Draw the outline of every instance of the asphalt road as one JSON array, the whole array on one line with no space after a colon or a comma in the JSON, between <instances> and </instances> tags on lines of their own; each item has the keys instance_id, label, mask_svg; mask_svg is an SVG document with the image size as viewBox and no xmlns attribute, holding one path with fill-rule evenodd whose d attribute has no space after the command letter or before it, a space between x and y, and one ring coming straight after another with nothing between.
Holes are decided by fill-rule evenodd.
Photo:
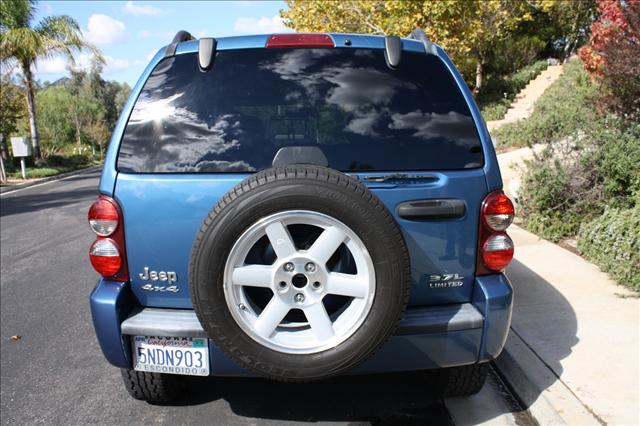
<instances>
[{"instance_id":1,"label":"asphalt road","mask_svg":"<svg viewBox=\"0 0 640 426\"><path fill-rule=\"evenodd\" d=\"M413 373L346 377L318 383L299 385L277 383L256 379L207 378L197 381L181 403L168 406L153 405L130 398L122 385L119 370L105 362L96 340L90 315L88 297L98 277L89 265L87 250L93 239L86 220L87 209L97 194L98 172L92 172L4 194L0 198L0 320L0 418L2 424L147 424L224 424L241 425L294 423L367 424L531 424L526 414L518 412L517 406L495 375L491 376L481 393L471 398L455 398L444 401L430 390L429 382L421 376ZM22 336L14 341L10 336Z\"/></svg>"}]
</instances>

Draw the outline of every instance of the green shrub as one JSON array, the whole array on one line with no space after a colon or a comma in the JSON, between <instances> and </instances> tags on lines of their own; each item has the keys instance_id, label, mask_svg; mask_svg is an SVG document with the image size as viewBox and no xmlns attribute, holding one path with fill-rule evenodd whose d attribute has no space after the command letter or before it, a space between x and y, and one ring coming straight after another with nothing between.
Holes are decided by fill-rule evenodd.
<instances>
[{"instance_id":1,"label":"green shrub","mask_svg":"<svg viewBox=\"0 0 640 426\"><path fill-rule=\"evenodd\" d=\"M507 99L507 100L495 102L487 105L483 108L481 112L483 117L486 122L491 121L503 119L506 114L510 105L511 101Z\"/></svg>"},{"instance_id":2,"label":"green shrub","mask_svg":"<svg viewBox=\"0 0 640 426\"><path fill-rule=\"evenodd\" d=\"M578 235L578 249L581 255L597 264L602 270L609 273L619 283L638 291L640 290L640 205L630 209L621 209L609 208L598 218L581 226Z\"/></svg>"},{"instance_id":3,"label":"green shrub","mask_svg":"<svg viewBox=\"0 0 640 426\"><path fill-rule=\"evenodd\" d=\"M584 69L581 61L575 60L564 65L562 75L550 86L536 103L533 113L528 119L504 125L492 133L492 138L498 147L520 147L538 143L554 142L571 135L577 131L589 126L595 120L595 111L593 105L593 98L597 91L597 87L592 83Z\"/></svg>"},{"instance_id":4,"label":"green shrub","mask_svg":"<svg viewBox=\"0 0 640 426\"><path fill-rule=\"evenodd\" d=\"M87 167L93 163L93 161L91 157L87 155L73 155L65 156L57 155L53 155L46 158L46 162L48 166L75 168Z\"/></svg>"},{"instance_id":5,"label":"green shrub","mask_svg":"<svg viewBox=\"0 0 640 426\"><path fill-rule=\"evenodd\" d=\"M526 170L523 177L519 200L521 207L520 214L523 218L523 225L532 232L553 241L558 241L577 232L579 224L578 216L573 209L576 203L571 187L571 180L565 168L558 161L538 160L533 160L526 163Z\"/></svg>"},{"instance_id":6,"label":"green shrub","mask_svg":"<svg viewBox=\"0 0 640 426\"><path fill-rule=\"evenodd\" d=\"M509 76L489 76L483 88L477 96L476 100L486 121L498 120L503 118L516 95L533 79L549 66L547 60L541 60L523 68L517 72Z\"/></svg>"},{"instance_id":7,"label":"green shrub","mask_svg":"<svg viewBox=\"0 0 640 426\"><path fill-rule=\"evenodd\" d=\"M629 208L635 204L634 198L640 194L640 123L636 122L625 123L618 119L607 119L594 133L592 137L597 139L602 148L602 159L600 163L600 172L603 177L604 192L609 204L615 207Z\"/></svg>"},{"instance_id":8,"label":"green shrub","mask_svg":"<svg viewBox=\"0 0 640 426\"><path fill-rule=\"evenodd\" d=\"M637 200L640 196L640 175L638 167L640 163L640 123L626 123L615 117L609 116L595 121L582 131L580 138L570 143L566 142L553 150L547 149L537 158L526 163L519 195L524 226L531 231L556 242L563 238L576 235L580 223L591 220L602 213L606 205L622 208L630 208L637 204Z\"/></svg>"}]
</instances>

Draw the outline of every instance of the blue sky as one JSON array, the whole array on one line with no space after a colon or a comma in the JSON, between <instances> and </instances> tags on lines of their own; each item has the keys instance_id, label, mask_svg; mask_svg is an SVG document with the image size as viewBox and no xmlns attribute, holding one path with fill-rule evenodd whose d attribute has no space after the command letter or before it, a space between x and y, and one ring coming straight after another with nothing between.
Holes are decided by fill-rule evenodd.
<instances>
[{"instance_id":1,"label":"blue sky","mask_svg":"<svg viewBox=\"0 0 640 426\"><path fill-rule=\"evenodd\" d=\"M187 30L197 37L210 36L217 37L258 33L287 32L279 17L279 9L286 9L285 1L250 1L178 2L160 1L156 2L130 1L42 1L37 4L36 22L42 17L50 15L69 15L77 21L86 37L102 51L107 63L103 75L105 79L126 82L133 86L151 58L159 48L169 43L178 30ZM40 60L36 72L37 78L43 81L53 81L66 75L67 61L62 57ZM91 56L87 52L77 55L78 66L88 66Z\"/></svg>"}]
</instances>

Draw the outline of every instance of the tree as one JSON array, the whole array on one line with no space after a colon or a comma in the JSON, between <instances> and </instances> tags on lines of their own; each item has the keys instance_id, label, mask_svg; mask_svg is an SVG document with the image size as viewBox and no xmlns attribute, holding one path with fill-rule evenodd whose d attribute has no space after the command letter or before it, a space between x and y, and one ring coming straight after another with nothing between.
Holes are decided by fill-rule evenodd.
<instances>
[{"instance_id":1,"label":"tree","mask_svg":"<svg viewBox=\"0 0 640 426\"><path fill-rule=\"evenodd\" d=\"M26 97L31 135L35 158L41 158L37 121L34 84L32 69L37 63L38 59L60 54L66 55L73 63L73 53L85 48L91 49L99 57L98 50L85 40L77 22L67 15L44 17L35 27L32 22L35 14L35 3L28 0L1 0L0 5L0 59L4 64L8 61L16 61L21 71L26 91Z\"/></svg>"},{"instance_id":2,"label":"tree","mask_svg":"<svg viewBox=\"0 0 640 426\"><path fill-rule=\"evenodd\" d=\"M579 49L579 56L583 60L586 69L594 78L603 84L603 89L600 94L605 107L633 120L640 120L640 0L598 0L598 17L591 27L591 36L588 44Z\"/></svg>"},{"instance_id":3,"label":"tree","mask_svg":"<svg viewBox=\"0 0 640 426\"><path fill-rule=\"evenodd\" d=\"M52 86L37 92L37 104L40 130L41 128L42 148L46 154L55 154L59 152L68 141L73 140L75 134L75 130L70 112L70 107L75 101L74 97L64 86Z\"/></svg>"},{"instance_id":4,"label":"tree","mask_svg":"<svg viewBox=\"0 0 640 426\"><path fill-rule=\"evenodd\" d=\"M0 97L0 133L6 138L17 130L17 125L18 121L23 115L25 111L24 101L19 87L12 82L8 75L3 75L0 82L2 89L2 94Z\"/></svg>"},{"instance_id":5,"label":"tree","mask_svg":"<svg viewBox=\"0 0 640 426\"><path fill-rule=\"evenodd\" d=\"M596 10L596 0L574 0L570 1L562 0L528 0L536 9L541 12L535 19L538 31L542 34L552 43L560 58L564 60L568 59L575 51L577 47L583 44L589 37L590 26L593 21Z\"/></svg>"},{"instance_id":6,"label":"tree","mask_svg":"<svg viewBox=\"0 0 640 426\"><path fill-rule=\"evenodd\" d=\"M475 90L479 90L483 85L484 69L489 53L496 48L497 43L505 39L516 30L521 23L531 20L535 9L528 2L503 0L443 0L439 1L417 0L402 1L398 0L382 1L365 0L357 1L350 0L338 2L330 0L287 0L288 10L280 12L286 25L298 31L309 32L345 32L368 33L405 36L417 27L424 28L431 39L446 49L466 77L470 77L470 73L475 73Z\"/></svg>"}]
</instances>

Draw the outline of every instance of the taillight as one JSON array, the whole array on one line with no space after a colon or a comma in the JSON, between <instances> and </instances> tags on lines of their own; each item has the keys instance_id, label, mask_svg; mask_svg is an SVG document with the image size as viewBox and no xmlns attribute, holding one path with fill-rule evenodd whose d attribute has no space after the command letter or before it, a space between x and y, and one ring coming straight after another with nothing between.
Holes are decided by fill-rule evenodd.
<instances>
[{"instance_id":1,"label":"taillight","mask_svg":"<svg viewBox=\"0 0 640 426\"><path fill-rule=\"evenodd\" d=\"M265 45L266 48L284 48L307 47L311 48L316 47L335 47L335 44L332 38L326 34L275 34L270 36Z\"/></svg>"},{"instance_id":2,"label":"taillight","mask_svg":"<svg viewBox=\"0 0 640 426\"><path fill-rule=\"evenodd\" d=\"M93 203L89 210L88 218L91 229L99 236L105 237L111 235L116 229L118 224L119 216L117 207L113 204L113 200L106 197L100 197L97 201Z\"/></svg>"},{"instance_id":3,"label":"taillight","mask_svg":"<svg viewBox=\"0 0 640 426\"><path fill-rule=\"evenodd\" d=\"M514 248L513 242L507 234L496 234L488 238L484 243L482 249L482 259L484 264L489 270L500 271L506 268L513 258Z\"/></svg>"},{"instance_id":4,"label":"taillight","mask_svg":"<svg viewBox=\"0 0 640 426\"><path fill-rule=\"evenodd\" d=\"M119 281L125 281L129 280L125 252L124 228L122 225L122 217L121 210L115 200L110 197L100 195L97 201L93 203L89 210L88 219L91 228L98 237L91 247L89 253L91 263L95 270L104 277Z\"/></svg>"},{"instance_id":5,"label":"taillight","mask_svg":"<svg viewBox=\"0 0 640 426\"><path fill-rule=\"evenodd\" d=\"M514 216L514 206L511 200L502 192L492 193L484 200L482 214L487 225L493 230L498 231L502 231L506 230L513 220Z\"/></svg>"},{"instance_id":6,"label":"taillight","mask_svg":"<svg viewBox=\"0 0 640 426\"><path fill-rule=\"evenodd\" d=\"M122 263L122 261L119 249L113 241L109 239L97 239L90 248L90 260L95 270L102 275L107 277L115 275L120 270Z\"/></svg>"},{"instance_id":7,"label":"taillight","mask_svg":"<svg viewBox=\"0 0 640 426\"><path fill-rule=\"evenodd\" d=\"M485 275L503 271L512 260L514 252L514 244L510 237L504 232L512 222L515 214L515 210L512 201L501 191L496 191L489 194L483 202L481 209L478 250L479 250L476 275Z\"/></svg>"}]
</instances>

